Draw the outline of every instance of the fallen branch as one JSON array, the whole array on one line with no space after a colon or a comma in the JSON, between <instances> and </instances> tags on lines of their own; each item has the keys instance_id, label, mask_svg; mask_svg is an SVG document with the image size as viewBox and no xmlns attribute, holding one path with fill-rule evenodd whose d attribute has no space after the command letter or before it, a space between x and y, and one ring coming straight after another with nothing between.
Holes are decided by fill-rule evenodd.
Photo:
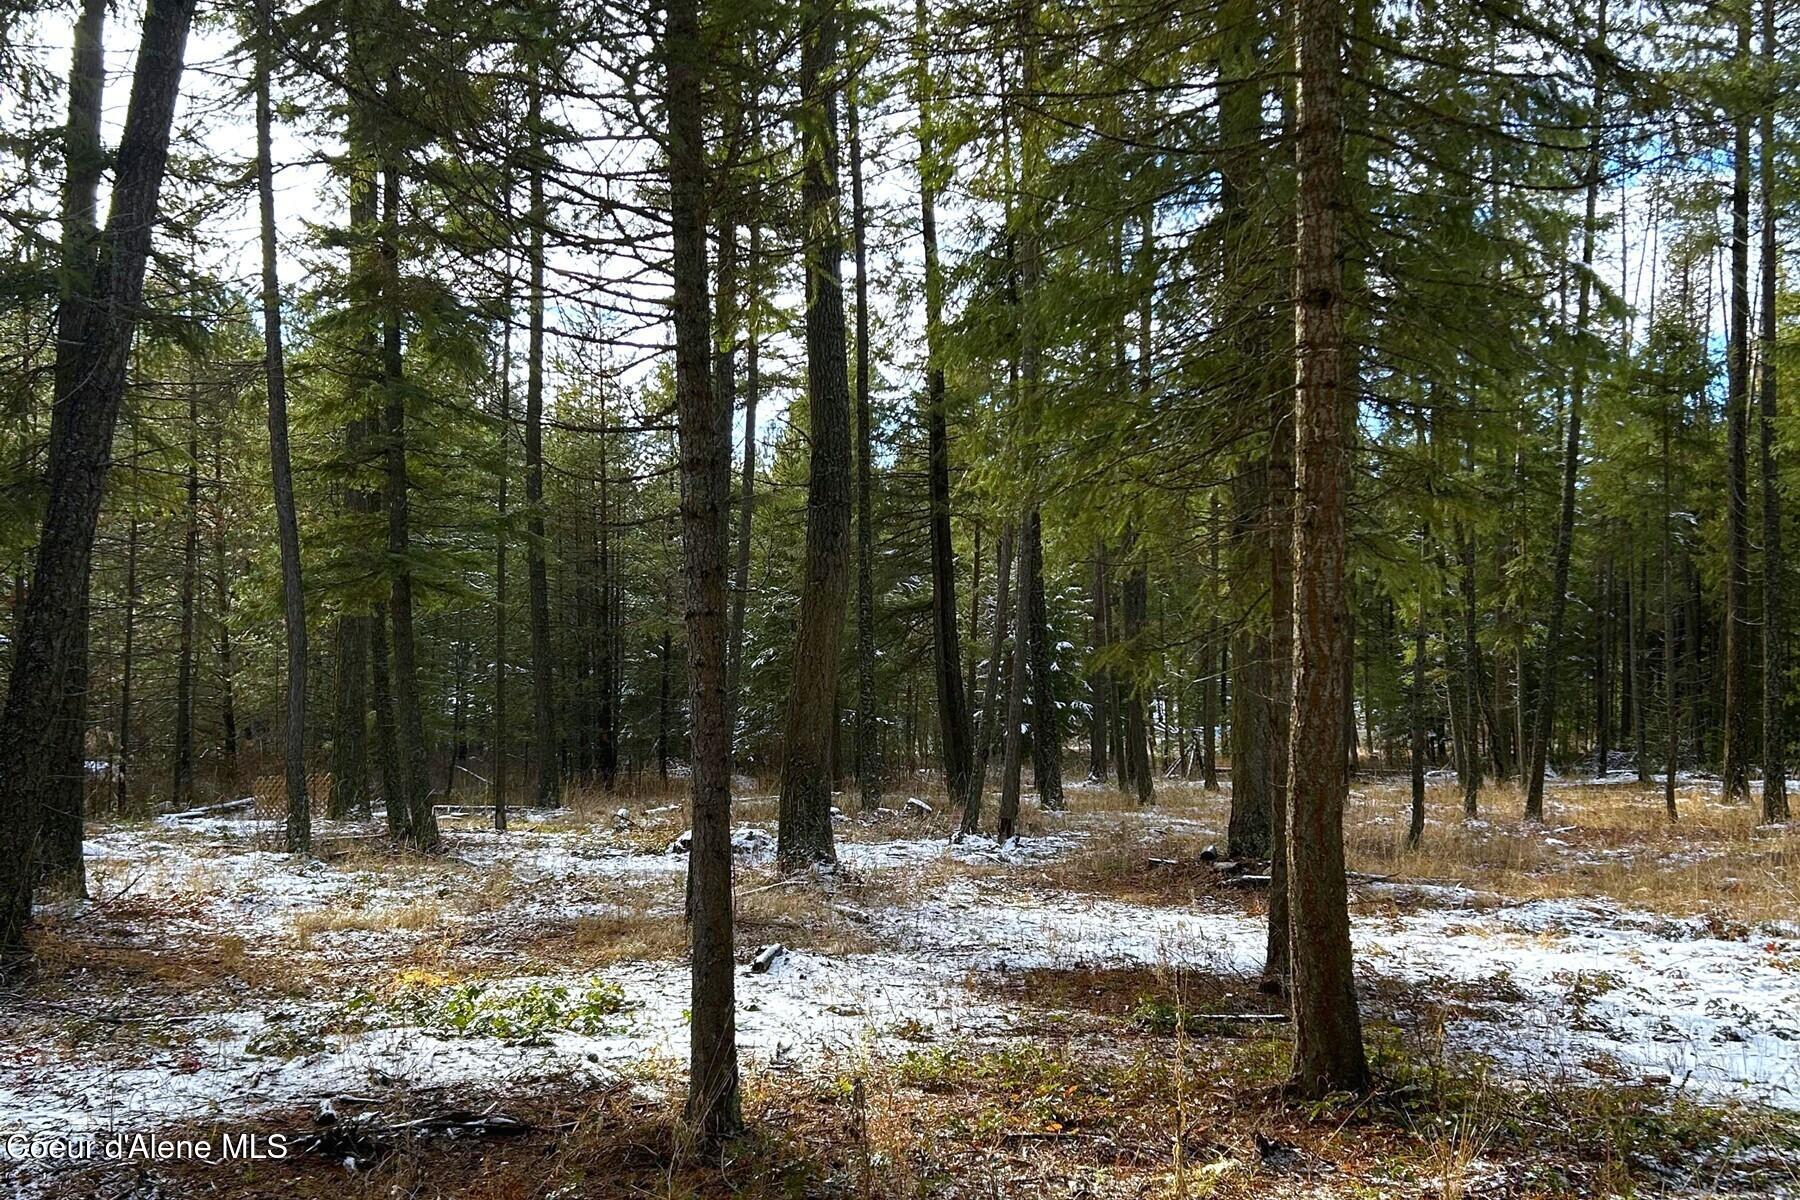
<instances>
[{"instance_id":1,"label":"fallen branch","mask_svg":"<svg viewBox=\"0 0 1800 1200\"><path fill-rule=\"evenodd\" d=\"M795 885L807 881L807 877L796 875L781 879L769 884L746 890L735 892L737 898L753 895L778 888Z\"/></svg>"},{"instance_id":2,"label":"fallen branch","mask_svg":"<svg viewBox=\"0 0 1800 1200\"><path fill-rule=\"evenodd\" d=\"M232 801L174 813L166 814L168 820L187 820L253 808L257 799L252 796Z\"/></svg>"},{"instance_id":3,"label":"fallen branch","mask_svg":"<svg viewBox=\"0 0 1800 1200\"><path fill-rule=\"evenodd\" d=\"M204 1014L155 1014L141 1015L108 1011L88 1011L74 1005L45 1000L31 999L15 999L10 1002L14 1006L26 1010L71 1016L118 1025L133 1024L153 1024L157 1025L187 1023L200 1020Z\"/></svg>"}]
</instances>

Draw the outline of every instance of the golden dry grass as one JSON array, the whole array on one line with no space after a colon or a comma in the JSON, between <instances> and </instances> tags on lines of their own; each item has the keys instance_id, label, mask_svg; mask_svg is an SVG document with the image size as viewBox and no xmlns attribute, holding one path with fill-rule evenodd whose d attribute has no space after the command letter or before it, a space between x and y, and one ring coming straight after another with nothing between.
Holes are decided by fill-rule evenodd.
<instances>
[{"instance_id":1,"label":"golden dry grass","mask_svg":"<svg viewBox=\"0 0 1800 1200\"><path fill-rule=\"evenodd\" d=\"M349 932L379 932L391 930L420 931L438 928L449 918L443 903L433 900L421 900L401 906L382 908L319 909L297 914L293 921L294 932L301 948L310 949L316 936L322 933Z\"/></svg>"},{"instance_id":2,"label":"golden dry grass","mask_svg":"<svg viewBox=\"0 0 1800 1200\"><path fill-rule=\"evenodd\" d=\"M1517 819L1523 801L1512 788L1484 793L1485 820L1470 824L1462 821L1460 794L1447 789L1429 791L1427 836L1418 851L1404 848L1402 814L1411 799L1398 785L1373 789L1347 814L1346 843L1351 869L1406 879L1451 880L1510 899L1603 897L1627 906L1678 917L1698 916L1736 924L1789 919L1800 909L1800 825L1760 828L1755 805L1722 805L1700 788L1682 789L1675 823L1666 818L1660 790L1631 787L1562 787L1550 791L1548 824L1540 826Z\"/></svg>"},{"instance_id":3,"label":"golden dry grass","mask_svg":"<svg viewBox=\"0 0 1800 1200\"><path fill-rule=\"evenodd\" d=\"M1723 805L1703 783L1678 789L1678 820L1667 820L1659 787L1567 785L1550 788L1546 824L1524 822L1522 797L1512 785L1487 785L1482 794L1482 818L1465 823L1458 789L1436 786L1427 791L1427 829L1420 849L1404 846L1411 791L1405 779L1362 778L1354 782L1345 820L1346 858L1351 871L1407 882L1463 886L1495 902L1545 898L1599 898L1674 917L1701 917L1729 926L1790 919L1800 910L1800 824L1764 828L1755 804ZM1189 903L1213 882L1190 861L1209 843L1224 853L1230 793L1209 793L1187 781L1159 781L1156 804L1147 810L1121 800L1115 788L1085 787L1070 789L1071 812L1059 825L1094 834L1078 852L1031 870L1034 885L1157 903Z\"/></svg>"},{"instance_id":4,"label":"golden dry grass","mask_svg":"<svg viewBox=\"0 0 1800 1200\"><path fill-rule=\"evenodd\" d=\"M836 895L801 878L752 883L748 877L740 885L734 903L734 932L740 954L765 943L776 942L832 954L846 954L869 950L875 944L855 917L855 909L840 904Z\"/></svg>"}]
</instances>

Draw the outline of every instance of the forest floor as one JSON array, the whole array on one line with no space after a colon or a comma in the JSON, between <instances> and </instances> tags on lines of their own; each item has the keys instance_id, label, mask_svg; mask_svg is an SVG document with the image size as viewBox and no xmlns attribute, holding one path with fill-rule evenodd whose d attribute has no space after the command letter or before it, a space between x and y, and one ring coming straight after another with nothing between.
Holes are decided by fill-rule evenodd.
<instances>
[{"instance_id":1,"label":"forest floor","mask_svg":"<svg viewBox=\"0 0 1800 1200\"><path fill-rule=\"evenodd\" d=\"M1751 806L1719 804L1716 783L1683 781L1678 824L1663 818L1661 792L1624 781L1554 783L1547 825L1520 824L1518 796L1490 789L1488 818L1464 822L1453 790L1433 790L1424 849L1404 851L1405 782L1359 779L1347 826L1361 1001L1380 1086L1372 1098L1307 1106L1281 1095L1288 1037L1278 1001L1257 991L1266 900L1248 871L1207 860L1223 839L1225 796L1169 781L1145 810L1107 787L1071 787L1067 813L1027 810L1018 842L948 841L951 815L907 807L936 788L922 777L874 814L839 819L837 871L785 881L772 870L773 797L737 802L738 1027L750 1134L710 1160L686 1152L678 1119L687 1037L681 793L579 797L570 809L514 812L511 833L491 833L484 813L446 814L443 855L396 855L373 825L322 822L312 861L269 850L274 831L232 815L98 825L88 843L91 900L48 904L35 933L40 973L0 1004L0 1134L94 1133L85 1158L18 1161L19 1139L0 1144L0 1171L15 1196L186 1197L966 1196L981 1197L1800 1195L1800 826L1757 828ZM284 1144L286 1158L249 1156L245 1134ZM164 1148L106 1144L116 1133L164 1135Z\"/></svg>"}]
</instances>

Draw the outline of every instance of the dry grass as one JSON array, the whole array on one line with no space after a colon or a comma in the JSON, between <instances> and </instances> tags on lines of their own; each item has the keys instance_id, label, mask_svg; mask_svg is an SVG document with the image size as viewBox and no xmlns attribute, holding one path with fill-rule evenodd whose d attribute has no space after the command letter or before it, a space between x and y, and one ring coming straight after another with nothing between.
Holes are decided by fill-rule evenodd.
<instances>
[{"instance_id":1,"label":"dry grass","mask_svg":"<svg viewBox=\"0 0 1800 1200\"><path fill-rule=\"evenodd\" d=\"M740 886L734 904L734 934L740 954L771 942L838 955L868 951L875 944L855 916L855 910L840 904L834 894L801 877L790 880L777 879L764 883L751 883L749 878L742 880L750 886Z\"/></svg>"},{"instance_id":2,"label":"dry grass","mask_svg":"<svg viewBox=\"0 0 1800 1200\"><path fill-rule=\"evenodd\" d=\"M1410 851L1404 844L1411 792L1405 780L1364 778L1356 781L1346 813L1345 834L1349 869L1398 881L1461 885L1494 900L1597 897L1673 917L1702 917L1725 929L1792 918L1800 908L1800 824L1762 828L1756 805L1723 805L1702 784L1679 789L1677 822L1668 822L1659 788L1562 786L1550 789L1547 825L1522 822L1523 798L1512 786L1490 784L1482 793L1483 817L1475 823L1462 820L1460 791L1438 786L1427 791L1427 827L1422 847ZM1071 813L1060 825L1096 834L1079 852L1032 870L1031 882L1042 887L1158 904L1190 904L1214 890L1215 876L1194 860L1208 844L1224 852L1229 793L1208 793L1189 781L1160 781L1154 808L1142 809L1110 787L1071 788Z\"/></svg>"},{"instance_id":3,"label":"dry grass","mask_svg":"<svg viewBox=\"0 0 1800 1200\"><path fill-rule=\"evenodd\" d=\"M380 932L398 930L415 932L440 928L450 917L443 903L435 900L422 900L401 906L378 909L353 908L347 909L321 909L298 914L293 921L293 928L301 949L311 949L315 935L323 933L348 932Z\"/></svg>"},{"instance_id":4,"label":"dry grass","mask_svg":"<svg viewBox=\"0 0 1800 1200\"><path fill-rule=\"evenodd\" d=\"M1484 792L1485 820L1467 824L1461 819L1460 794L1444 788L1427 793L1429 823L1422 848L1408 851L1403 845L1403 814L1410 801L1405 788L1393 785L1369 789L1347 816L1346 840L1351 869L1408 879L1449 880L1511 899L1606 897L1627 906L1679 917L1700 916L1728 925L1790 919L1800 908L1800 825L1760 829L1754 805L1722 805L1695 788L1683 789L1676 823L1667 821L1659 789L1629 787L1565 787L1551 791L1547 827L1519 821L1522 799L1511 789Z\"/></svg>"},{"instance_id":5,"label":"dry grass","mask_svg":"<svg viewBox=\"0 0 1800 1200\"><path fill-rule=\"evenodd\" d=\"M305 991L309 966L290 955L254 950L244 935L198 931L177 945L147 940L138 945L122 939L125 925L96 928L51 917L39 917L31 932L34 968L29 994L45 1001L103 996L130 997L132 1010L172 1003L176 1012L193 1007L206 996L224 1003L248 989L268 995L291 996ZM140 914L130 914L124 920L141 920Z\"/></svg>"},{"instance_id":6,"label":"dry grass","mask_svg":"<svg viewBox=\"0 0 1800 1200\"><path fill-rule=\"evenodd\" d=\"M957 1043L927 1047L892 1063L848 1063L814 1072L746 1076L746 1135L712 1154L699 1152L680 1117L678 1081L665 1073L603 1085L551 1079L533 1091L484 1094L399 1093L376 1110L341 1104L348 1121L322 1132L302 1110L235 1127L268 1135L323 1135L324 1145L279 1163L131 1163L135 1183L163 1195L208 1194L235 1200L359 1200L400 1196L495 1200L557 1196L759 1200L786 1198L1016 1200L1075 1195L1092 1200L1248 1200L1252 1197L1403 1198L1644 1195L1693 1187L1723 1195L1790 1183L1800 1132L1792 1118L1666 1102L1662 1095L1631 1088L1538 1090L1495 1083L1479 1072L1456 1073L1388 1044L1380 1060L1384 1087L1365 1103L1301 1104L1280 1090L1288 1048L1280 1036L1202 1039L1166 1037L1056 1039L999 1047ZM395 1128L406 1119L491 1108L524 1122L515 1137L446 1136ZM124 1167L103 1164L69 1176L67 1194L111 1194ZM339 1162L351 1150L369 1157L363 1169L347 1173Z\"/></svg>"}]
</instances>

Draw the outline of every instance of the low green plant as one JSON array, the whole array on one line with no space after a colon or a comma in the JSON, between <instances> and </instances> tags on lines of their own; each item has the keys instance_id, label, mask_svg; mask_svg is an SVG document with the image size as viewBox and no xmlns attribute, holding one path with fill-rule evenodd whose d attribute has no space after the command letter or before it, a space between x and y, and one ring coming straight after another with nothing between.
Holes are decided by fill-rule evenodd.
<instances>
[{"instance_id":1,"label":"low green plant","mask_svg":"<svg viewBox=\"0 0 1800 1200\"><path fill-rule=\"evenodd\" d=\"M351 1000L351 1011L387 1018L394 1023L412 1024L446 1037L486 1037L533 1043L561 1030L593 1036L614 1029L618 1017L634 1007L617 984L595 978L576 991L566 985L533 983L520 990L504 990L476 981L440 986L410 983L383 999L365 991Z\"/></svg>"}]
</instances>

